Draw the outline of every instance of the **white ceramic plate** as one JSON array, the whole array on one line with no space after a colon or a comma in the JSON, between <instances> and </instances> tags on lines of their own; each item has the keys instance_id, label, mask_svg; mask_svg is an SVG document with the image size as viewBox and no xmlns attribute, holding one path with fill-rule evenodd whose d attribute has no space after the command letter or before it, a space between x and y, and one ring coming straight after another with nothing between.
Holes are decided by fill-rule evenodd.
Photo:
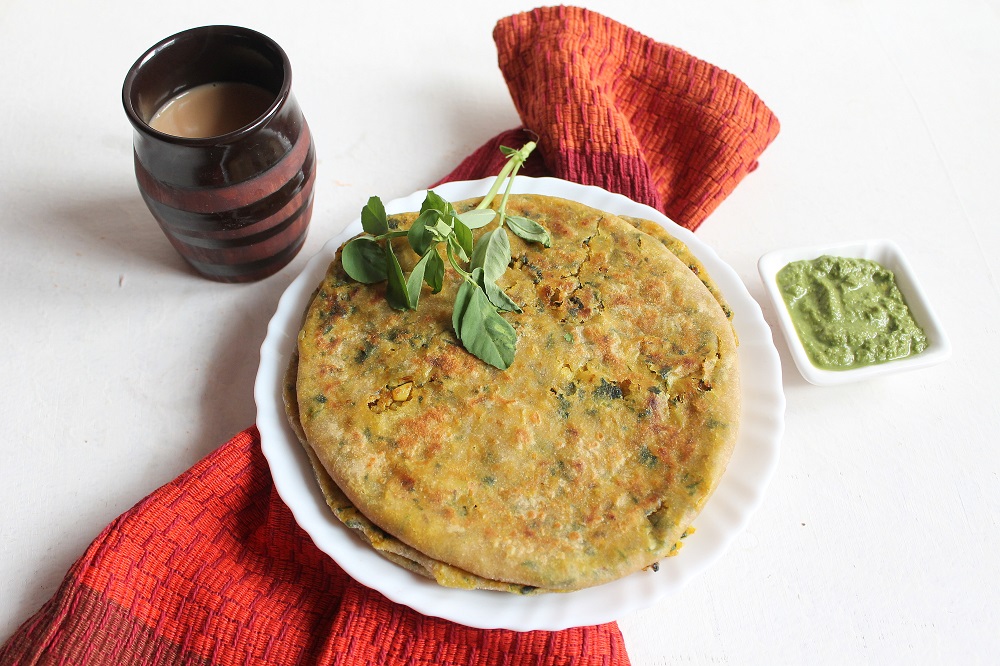
<instances>
[{"instance_id":1,"label":"white ceramic plate","mask_svg":"<svg viewBox=\"0 0 1000 666\"><path fill-rule=\"evenodd\" d=\"M282 296L263 343L255 388L259 432L277 491L314 542L356 580L421 613L480 628L503 628L521 631L552 630L609 622L660 602L719 559L759 505L777 463L785 406L778 355L762 312L734 271L689 231L678 226L654 209L601 189L548 178L517 177L513 191L564 197L601 210L655 220L690 247L711 274L734 312L733 322L739 335L743 409L740 433L731 462L717 489L695 522L696 532L687 539L678 556L662 560L658 572L643 571L611 583L575 592L524 597L506 593L448 589L389 562L345 528L329 511L318 488L304 451L287 423L282 402L282 378L295 343L303 311L338 248L346 240L362 231L360 217L324 246ZM486 194L493 179L448 183L434 190L449 201L457 201ZM418 210L426 194L422 191L386 204L389 214Z\"/></svg>"},{"instance_id":2,"label":"white ceramic plate","mask_svg":"<svg viewBox=\"0 0 1000 666\"><path fill-rule=\"evenodd\" d=\"M886 374L927 367L945 361L951 354L950 342L917 280L913 270L898 246L890 240L867 240L826 245L775 250L763 255L758 262L758 272L775 309L779 324L793 359L802 376L810 383L821 386L838 385L867 379ZM823 255L850 257L873 260L894 273L897 285L915 320L923 329L928 339L928 347L918 354L898 360L846 370L826 370L813 365L799 338L776 281L776 274L787 264L794 261L815 259Z\"/></svg>"}]
</instances>

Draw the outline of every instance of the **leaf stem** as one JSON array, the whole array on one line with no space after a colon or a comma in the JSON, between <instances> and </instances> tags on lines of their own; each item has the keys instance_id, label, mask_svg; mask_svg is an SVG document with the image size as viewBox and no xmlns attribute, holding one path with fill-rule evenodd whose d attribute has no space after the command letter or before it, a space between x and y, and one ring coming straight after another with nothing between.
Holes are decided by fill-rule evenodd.
<instances>
[{"instance_id":1,"label":"leaf stem","mask_svg":"<svg viewBox=\"0 0 1000 666\"><path fill-rule=\"evenodd\" d=\"M391 231L373 238L376 241L395 238L405 236L408 234L408 230L399 230L395 231Z\"/></svg>"},{"instance_id":2,"label":"leaf stem","mask_svg":"<svg viewBox=\"0 0 1000 666\"><path fill-rule=\"evenodd\" d=\"M465 280L474 282L471 277L471 274L465 271L459 264L450 244L446 244L446 253L450 263L454 270L460 274Z\"/></svg>"},{"instance_id":3,"label":"leaf stem","mask_svg":"<svg viewBox=\"0 0 1000 666\"><path fill-rule=\"evenodd\" d=\"M512 170L501 200L498 214L500 227L502 228L505 222L505 216L506 204L511 193L515 177L520 168L521 164L518 162Z\"/></svg>"},{"instance_id":4,"label":"leaf stem","mask_svg":"<svg viewBox=\"0 0 1000 666\"><path fill-rule=\"evenodd\" d=\"M521 149L513 153L502 168L490 189L481 202L477 205L476 209L482 209L486 208L490 205L502 186L504 182L509 176L512 182L514 176L521 166L527 159L536 146L536 142L531 141L523 145Z\"/></svg>"}]
</instances>

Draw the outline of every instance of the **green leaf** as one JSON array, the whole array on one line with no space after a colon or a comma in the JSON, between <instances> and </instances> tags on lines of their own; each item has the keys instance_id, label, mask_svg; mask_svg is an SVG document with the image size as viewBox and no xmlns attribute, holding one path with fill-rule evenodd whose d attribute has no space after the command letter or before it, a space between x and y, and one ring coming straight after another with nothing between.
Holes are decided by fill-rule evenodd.
<instances>
[{"instance_id":1,"label":"green leaf","mask_svg":"<svg viewBox=\"0 0 1000 666\"><path fill-rule=\"evenodd\" d=\"M406 282L406 288L408 304L411 309L415 309L418 307L420 292L424 282L425 272L432 254L436 255L436 252L432 247L417 263L414 267Z\"/></svg>"},{"instance_id":2,"label":"green leaf","mask_svg":"<svg viewBox=\"0 0 1000 666\"><path fill-rule=\"evenodd\" d=\"M456 335L461 342L461 332L462 322L466 311L474 295L474 292L479 289L478 284L478 280L475 284L466 279L462 283L457 291L455 301L453 305L452 320L453 328ZM476 274L474 271L473 277L475 280Z\"/></svg>"},{"instance_id":3,"label":"green leaf","mask_svg":"<svg viewBox=\"0 0 1000 666\"><path fill-rule=\"evenodd\" d=\"M461 220L456 217L454 218L454 227L456 240L465 252L467 261L469 255L473 252L473 235L468 226L464 224Z\"/></svg>"},{"instance_id":4,"label":"green leaf","mask_svg":"<svg viewBox=\"0 0 1000 666\"><path fill-rule=\"evenodd\" d=\"M419 212L423 213L430 210L436 211L446 217L449 213L453 213L454 209L449 202L431 190L427 192L425 199Z\"/></svg>"},{"instance_id":5,"label":"green leaf","mask_svg":"<svg viewBox=\"0 0 1000 666\"><path fill-rule=\"evenodd\" d=\"M362 236L349 241L344 247L341 254L342 264L346 273L354 280L367 284L374 284L387 279L386 260L386 255L381 245L371 238Z\"/></svg>"},{"instance_id":6,"label":"green leaf","mask_svg":"<svg viewBox=\"0 0 1000 666\"><path fill-rule=\"evenodd\" d=\"M527 241L540 243L547 248L551 246L551 237L548 231L538 223L528 218L516 216L509 216L505 218L507 224L516 235Z\"/></svg>"},{"instance_id":7,"label":"green leaf","mask_svg":"<svg viewBox=\"0 0 1000 666\"><path fill-rule=\"evenodd\" d=\"M438 217L431 228L436 233L435 237L439 242L447 239L454 235L454 229L445 222L441 217ZM432 211L432 214L438 215L437 211Z\"/></svg>"},{"instance_id":8,"label":"green leaf","mask_svg":"<svg viewBox=\"0 0 1000 666\"><path fill-rule=\"evenodd\" d=\"M482 268L485 282L494 282L506 273L511 257L510 245L506 232L503 228L497 228L486 233L480 238L473 251L469 269Z\"/></svg>"},{"instance_id":9,"label":"green leaf","mask_svg":"<svg viewBox=\"0 0 1000 666\"><path fill-rule=\"evenodd\" d=\"M485 255L489 254L488 248L497 246L490 243L486 237L496 231L506 236L502 229L496 229L484 235L477 244L470 262L470 267L473 271L473 275L478 277L477 282L484 291L492 304L501 311L521 313L523 311L496 283L496 278L491 280L486 274L486 270L481 263ZM504 263L498 277L503 274L507 266ZM477 252L482 248L486 249L477 256ZM509 245L507 245L507 254L509 257Z\"/></svg>"},{"instance_id":10,"label":"green leaf","mask_svg":"<svg viewBox=\"0 0 1000 666\"><path fill-rule=\"evenodd\" d=\"M519 153L520 151L516 149L506 146L501 145L499 148L500 152L506 157L510 157Z\"/></svg>"},{"instance_id":11,"label":"green leaf","mask_svg":"<svg viewBox=\"0 0 1000 666\"><path fill-rule=\"evenodd\" d=\"M429 246L436 241L432 231L428 230L427 224L437 218L436 212L428 211L419 215L414 221L407 233L407 239L411 247L418 256L422 256L426 253Z\"/></svg>"},{"instance_id":12,"label":"green leaf","mask_svg":"<svg viewBox=\"0 0 1000 666\"><path fill-rule=\"evenodd\" d=\"M488 249L489 240L491 236L496 230L492 230L482 235L475 244L469 260L469 270L473 271L477 268L483 268L485 261L486 250Z\"/></svg>"},{"instance_id":13,"label":"green leaf","mask_svg":"<svg viewBox=\"0 0 1000 666\"><path fill-rule=\"evenodd\" d=\"M412 309L413 307L409 300L407 286L403 273L397 258L392 248L391 242L386 244L386 271L388 275L388 281L386 293L386 299L391 307L398 310Z\"/></svg>"},{"instance_id":14,"label":"green leaf","mask_svg":"<svg viewBox=\"0 0 1000 666\"><path fill-rule=\"evenodd\" d=\"M464 225L470 229L479 229L491 223L496 216L496 212L491 209L473 209L459 215L457 217Z\"/></svg>"},{"instance_id":15,"label":"green leaf","mask_svg":"<svg viewBox=\"0 0 1000 666\"><path fill-rule=\"evenodd\" d=\"M362 224L364 231L375 236L387 233L389 229L384 205L379 197L372 196L362 210L361 217Z\"/></svg>"},{"instance_id":16,"label":"green leaf","mask_svg":"<svg viewBox=\"0 0 1000 666\"><path fill-rule=\"evenodd\" d=\"M509 368L513 361L516 349L516 333L512 326L499 314L479 285L466 280L460 288L457 296L453 313L453 325L462 344L468 351L485 362L502 370Z\"/></svg>"},{"instance_id":17,"label":"green leaf","mask_svg":"<svg viewBox=\"0 0 1000 666\"><path fill-rule=\"evenodd\" d=\"M457 256L463 261L469 261L469 256L457 239L455 235L453 235L448 237L447 241L448 245Z\"/></svg>"},{"instance_id":18,"label":"green leaf","mask_svg":"<svg viewBox=\"0 0 1000 666\"><path fill-rule=\"evenodd\" d=\"M511 258L509 241L505 230L501 227L490 231L483 235L476 244L470 259L470 269L476 274L476 269L480 269L481 278L480 285L493 305L503 311L523 312L521 308L496 284L497 280L506 273Z\"/></svg>"},{"instance_id":19,"label":"green leaf","mask_svg":"<svg viewBox=\"0 0 1000 666\"><path fill-rule=\"evenodd\" d=\"M519 305L514 301L494 282L487 281L482 286L490 302L497 308L502 311L519 313L523 312Z\"/></svg>"},{"instance_id":20,"label":"green leaf","mask_svg":"<svg viewBox=\"0 0 1000 666\"><path fill-rule=\"evenodd\" d=\"M445 270L445 265L436 248L433 247L428 250L427 259L428 262L425 270L424 277L425 282L432 288L432 293L436 294L442 290Z\"/></svg>"}]
</instances>

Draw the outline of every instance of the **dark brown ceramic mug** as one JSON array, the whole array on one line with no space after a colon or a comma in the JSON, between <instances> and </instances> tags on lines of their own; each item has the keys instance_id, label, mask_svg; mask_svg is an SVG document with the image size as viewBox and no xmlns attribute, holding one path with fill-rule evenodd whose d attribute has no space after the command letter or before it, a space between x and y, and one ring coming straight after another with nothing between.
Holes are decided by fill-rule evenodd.
<instances>
[{"instance_id":1,"label":"dark brown ceramic mug","mask_svg":"<svg viewBox=\"0 0 1000 666\"><path fill-rule=\"evenodd\" d=\"M249 29L230 26L209 26L192 29L167 38L149 49L130 69L123 85L123 105L134 130L135 173L142 197L172 244L197 272L210 279L226 282L249 282L269 276L287 264L303 246L311 216L315 175L315 151L308 125L291 91L291 67L286 54L272 39ZM274 97L258 117L222 134L211 136L182 136L155 129L149 124L168 101L197 87L231 84L249 84L266 92L263 104Z\"/></svg>"}]
</instances>

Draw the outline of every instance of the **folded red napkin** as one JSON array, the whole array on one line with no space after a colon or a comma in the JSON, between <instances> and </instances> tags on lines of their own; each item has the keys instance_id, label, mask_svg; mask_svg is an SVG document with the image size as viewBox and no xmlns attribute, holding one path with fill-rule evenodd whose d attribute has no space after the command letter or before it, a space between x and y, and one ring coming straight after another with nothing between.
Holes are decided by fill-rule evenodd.
<instances>
[{"instance_id":1,"label":"folded red napkin","mask_svg":"<svg viewBox=\"0 0 1000 666\"><path fill-rule=\"evenodd\" d=\"M494 30L501 67L522 122L538 139L541 162L530 160L524 175L548 175L613 191L659 210L675 222L694 231L750 171L756 169L758 157L778 134L779 121L754 92L735 76L670 45L658 43L621 24L588 10L572 7L548 7L502 19ZM493 174L503 165L497 145L520 145L524 139L516 132L506 132L480 148L443 181L467 178L470 173Z\"/></svg>"},{"instance_id":2,"label":"folded red napkin","mask_svg":"<svg viewBox=\"0 0 1000 666\"><path fill-rule=\"evenodd\" d=\"M628 657L615 623L553 632L480 631L414 612L353 581L309 540L275 492L256 429L250 427L110 524L71 568L55 595L0 648L0 664L299 664L628 664ZM738 79L673 47L653 41L605 17L576 7L544 8L502 20L495 29L500 65L524 124L540 143L523 174L554 176L607 188L657 208L693 230L756 164L757 157L777 133L778 122L760 100ZM498 144L520 145L529 131L521 128L493 138L444 180L483 178L500 170Z\"/></svg>"}]
</instances>

